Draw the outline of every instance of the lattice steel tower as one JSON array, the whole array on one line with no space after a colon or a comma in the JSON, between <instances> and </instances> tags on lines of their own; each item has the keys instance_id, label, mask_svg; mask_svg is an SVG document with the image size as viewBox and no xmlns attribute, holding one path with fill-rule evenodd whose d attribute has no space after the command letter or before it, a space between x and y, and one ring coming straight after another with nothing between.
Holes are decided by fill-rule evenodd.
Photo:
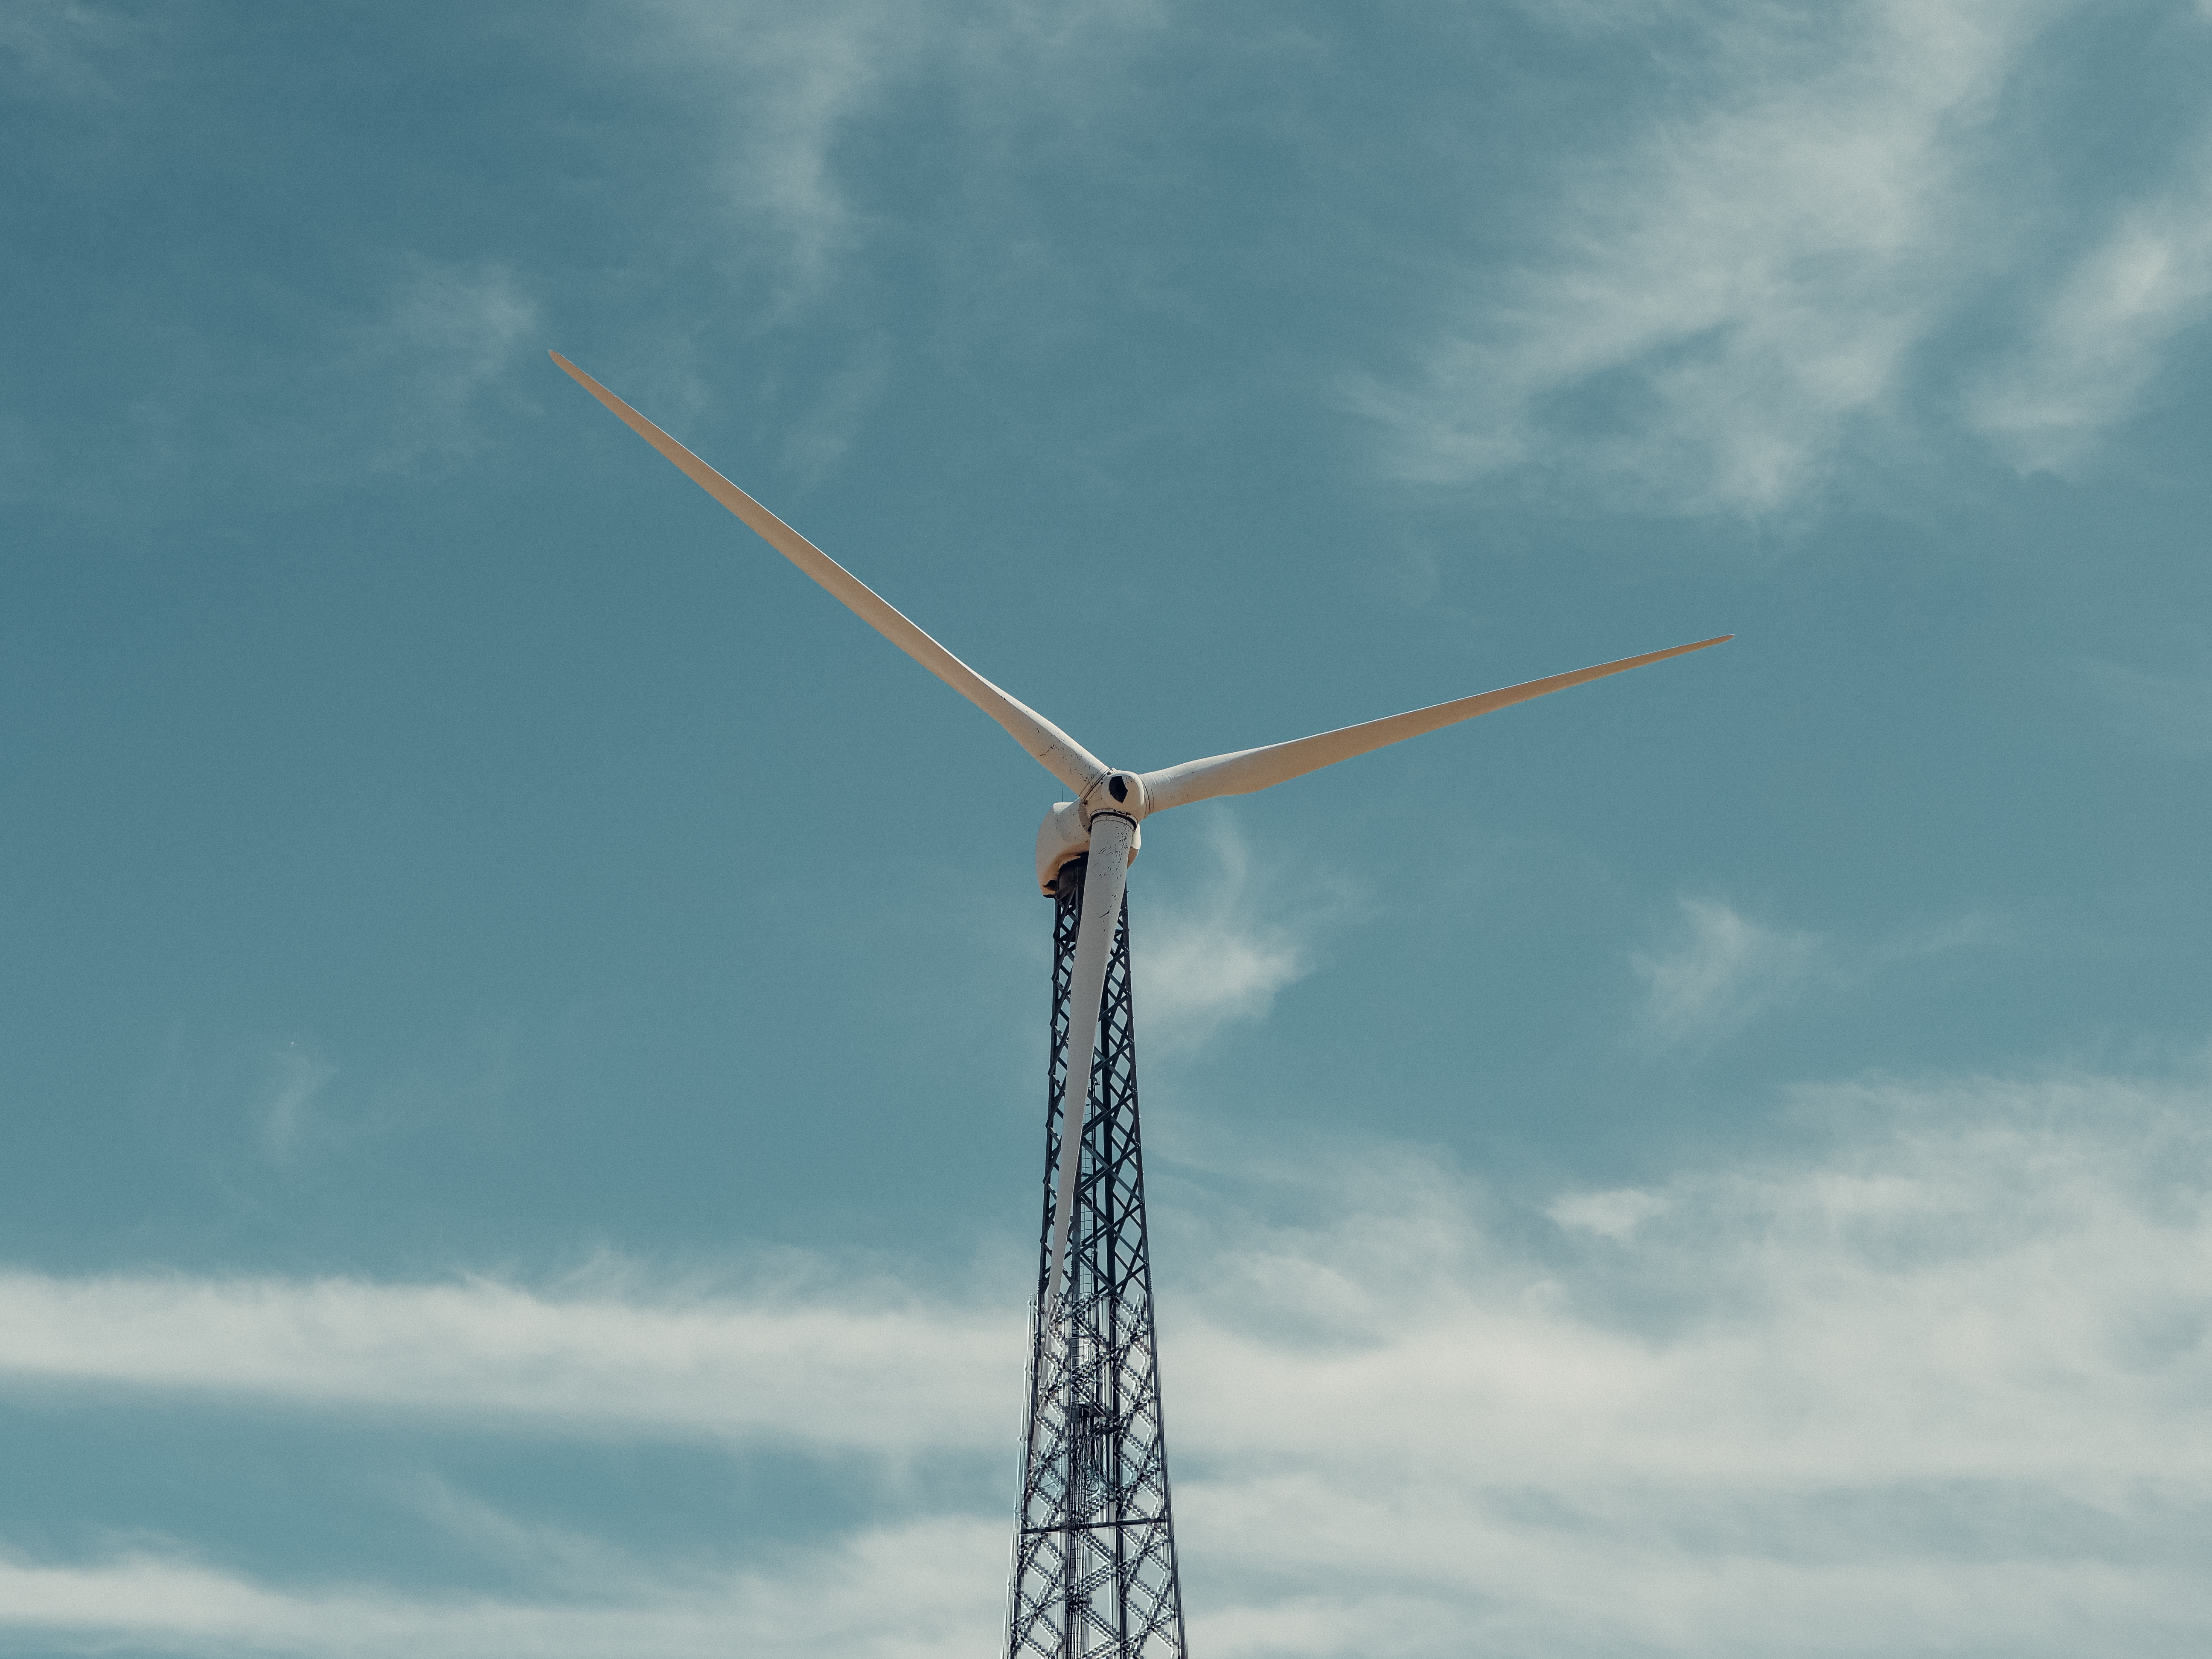
<instances>
[{"instance_id":1,"label":"lattice steel tower","mask_svg":"<svg viewBox=\"0 0 2212 1659\"><path fill-rule=\"evenodd\" d=\"M1042 1320L1062 1133L1069 1009L1086 860L1062 867L1056 890L1054 988L1042 1228L1030 1366L1024 1464L1010 1591L1008 1659L1181 1659L1185 1652L1151 1292L1140 1149L1126 899L1105 982L1070 1233L1066 1286L1050 1325Z\"/></svg>"}]
</instances>

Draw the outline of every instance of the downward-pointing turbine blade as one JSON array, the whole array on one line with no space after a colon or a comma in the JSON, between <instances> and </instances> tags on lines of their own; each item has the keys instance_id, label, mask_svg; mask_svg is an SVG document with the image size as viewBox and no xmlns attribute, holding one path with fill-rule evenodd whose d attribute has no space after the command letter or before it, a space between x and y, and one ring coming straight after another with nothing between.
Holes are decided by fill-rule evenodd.
<instances>
[{"instance_id":1,"label":"downward-pointing turbine blade","mask_svg":"<svg viewBox=\"0 0 2212 1659\"><path fill-rule=\"evenodd\" d=\"M1142 775L1143 793L1148 813L1210 798L1254 792L1348 758L1535 697L1726 641L1735 636L1725 635L1589 667L1281 744L1194 761Z\"/></svg>"},{"instance_id":2,"label":"downward-pointing turbine blade","mask_svg":"<svg viewBox=\"0 0 2212 1659\"><path fill-rule=\"evenodd\" d=\"M1081 795L1108 769L1071 737L980 676L811 543L557 352L551 352L554 362L700 486L765 539L787 559L915 660L991 716L1061 782Z\"/></svg>"},{"instance_id":3,"label":"downward-pointing turbine blade","mask_svg":"<svg viewBox=\"0 0 2212 1659\"><path fill-rule=\"evenodd\" d=\"M1039 1316L1048 1328L1054 1316L1064 1278L1064 1264L1090 1095L1095 1043L1108 965L1117 933L1135 826L1129 818L1100 812L1091 824L1088 861L1071 979L1068 1035L1065 1059L1060 1152L1053 1229L1048 1249L1048 1285Z\"/></svg>"}]
</instances>

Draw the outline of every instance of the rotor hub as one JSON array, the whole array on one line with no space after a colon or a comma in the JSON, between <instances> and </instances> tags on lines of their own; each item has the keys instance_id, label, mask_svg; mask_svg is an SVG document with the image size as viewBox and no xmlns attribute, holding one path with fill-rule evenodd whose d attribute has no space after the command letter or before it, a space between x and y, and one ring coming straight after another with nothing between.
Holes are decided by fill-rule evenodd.
<instances>
[{"instance_id":1,"label":"rotor hub","mask_svg":"<svg viewBox=\"0 0 2212 1659\"><path fill-rule=\"evenodd\" d=\"M1129 818L1133 823L1141 822L1147 811L1146 793L1139 775L1119 770L1104 773L1087 789L1079 808L1081 824L1087 832L1092 819L1102 812Z\"/></svg>"},{"instance_id":2,"label":"rotor hub","mask_svg":"<svg viewBox=\"0 0 2212 1659\"><path fill-rule=\"evenodd\" d=\"M1094 819L1103 816L1128 819L1135 828L1131 842L1130 858L1133 863L1141 845L1141 821L1149 811L1149 802L1140 776L1123 771L1103 772L1087 790L1081 802L1058 802L1048 811L1037 837L1036 871L1041 892L1048 897L1055 892L1059 872L1066 865L1088 854L1090 830Z\"/></svg>"}]
</instances>

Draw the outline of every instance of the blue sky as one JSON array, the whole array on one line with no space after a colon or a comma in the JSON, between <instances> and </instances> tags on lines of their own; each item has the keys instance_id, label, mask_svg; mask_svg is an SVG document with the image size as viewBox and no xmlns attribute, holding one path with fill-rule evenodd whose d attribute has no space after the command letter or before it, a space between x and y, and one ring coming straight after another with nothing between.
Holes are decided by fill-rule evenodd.
<instances>
[{"instance_id":1,"label":"blue sky","mask_svg":"<svg viewBox=\"0 0 2212 1659\"><path fill-rule=\"evenodd\" d=\"M2200 1539L2212 1501L2212 1024L2206 1014L2212 796L2212 9L2202 4L1528 0L1364 7L1002 0L284 9L17 0L0 13L0 527L6 844L0 1187L0 1652L931 1656L990 1651L1001 1614L1041 1147L1048 915L1029 864L1053 781L656 459L546 361L562 349L781 513L960 654L1118 766L1165 766L1729 630L1735 642L1152 824L1131 889L1164 1383L1191 1639L1204 1656L2197 1653L2212 1626Z\"/></svg>"}]
</instances>

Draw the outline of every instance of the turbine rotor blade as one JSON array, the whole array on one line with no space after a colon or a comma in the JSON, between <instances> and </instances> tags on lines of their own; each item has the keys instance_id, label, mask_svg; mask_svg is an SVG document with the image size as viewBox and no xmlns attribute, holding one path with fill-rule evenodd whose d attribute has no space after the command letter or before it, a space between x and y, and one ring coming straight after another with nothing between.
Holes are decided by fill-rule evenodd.
<instances>
[{"instance_id":1,"label":"turbine rotor blade","mask_svg":"<svg viewBox=\"0 0 2212 1659\"><path fill-rule=\"evenodd\" d=\"M1048 1256L1048 1287L1039 1311L1043 1329L1054 1319L1065 1276L1064 1268L1091 1091L1095 1044L1107 971L1119 925L1135 824L1127 817L1100 812L1091 823L1088 862L1072 973L1054 1221Z\"/></svg>"},{"instance_id":2,"label":"turbine rotor blade","mask_svg":"<svg viewBox=\"0 0 2212 1659\"><path fill-rule=\"evenodd\" d=\"M1203 799L1257 791L1328 765L1508 706L1626 671L1727 641L1732 634L1618 660L1280 744L1193 761L1140 775L1147 813Z\"/></svg>"},{"instance_id":3,"label":"turbine rotor blade","mask_svg":"<svg viewBox=\"0 0 2212 1659\"><path fill-rule=\"evenodd\" d=\"M982 678L790 526L561 355L552 351L552 360L640 435L787 558L904 653L997 721L1053 775L1081 795L1109 769L1067 734Z\"/></svg>"}]
</instances>

